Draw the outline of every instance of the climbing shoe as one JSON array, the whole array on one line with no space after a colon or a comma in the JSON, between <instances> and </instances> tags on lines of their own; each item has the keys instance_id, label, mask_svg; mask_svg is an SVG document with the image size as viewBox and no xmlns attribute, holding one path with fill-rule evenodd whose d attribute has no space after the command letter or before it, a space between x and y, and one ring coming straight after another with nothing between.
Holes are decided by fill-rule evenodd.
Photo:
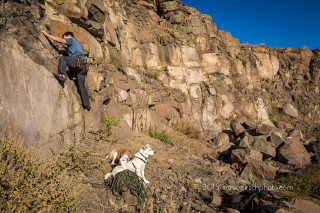
<instances>
[{"instance_id":1,"label":"climbing shoe","mask_svg":"<svg viewBox=\"0 0 320 213\"><path fill-rule=\"evenodd\" d=\"M89 112L91 110L91 106L90 105L88 106L84 106L84 109L87 109Z\"/></svg>"},{"instance_id":2,"label":"climbing shoe","mask_svg":"<svg viewBox=\"0 0 320 213\"><path fill-rule=\"evenodd\" d=\"M65 82L66 81L66 77L62 74L53 73L54 77L58 80L60 81L58 82Z\"/></svg>"}]
</instances>

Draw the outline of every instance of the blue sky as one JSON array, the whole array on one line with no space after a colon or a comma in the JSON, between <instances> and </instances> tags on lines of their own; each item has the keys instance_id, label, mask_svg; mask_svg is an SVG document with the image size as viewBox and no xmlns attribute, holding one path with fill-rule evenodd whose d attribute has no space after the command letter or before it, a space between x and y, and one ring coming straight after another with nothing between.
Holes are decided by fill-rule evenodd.
<instances>
[{"instance_id":1,"label":"blue sky","mask_svg":"<svg viewBox=\"0 0 320 213\"><path fill-rule=\"evenodd\" d=\"M312 50L320 47L320 0L179 0L189 6L193 7L203 14L207 14L212 17L212 21L216 24L218 29L226 31L239 40L241 44L262 44L274 48L285 48L289 47L296 48L301 48L306 47Z\"/></svg>"}]
</instances>

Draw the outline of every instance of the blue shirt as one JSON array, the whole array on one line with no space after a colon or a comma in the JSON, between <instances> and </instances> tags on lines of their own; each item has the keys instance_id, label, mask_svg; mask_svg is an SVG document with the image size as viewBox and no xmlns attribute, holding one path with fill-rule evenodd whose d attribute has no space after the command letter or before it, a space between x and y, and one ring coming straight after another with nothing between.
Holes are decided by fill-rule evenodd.
<instances>
[{"instance_id":1,"label":"blue shirt","mask_svg":"<svg viewBox=\"0 0 320 213\"><path fill-rule=\"evenodd\" d=\"M68 55L74 57L79 56L83 56L84 54L83 48L80 42L74 38L65 38L68 52Z\"/></svg>"}]
</instances>

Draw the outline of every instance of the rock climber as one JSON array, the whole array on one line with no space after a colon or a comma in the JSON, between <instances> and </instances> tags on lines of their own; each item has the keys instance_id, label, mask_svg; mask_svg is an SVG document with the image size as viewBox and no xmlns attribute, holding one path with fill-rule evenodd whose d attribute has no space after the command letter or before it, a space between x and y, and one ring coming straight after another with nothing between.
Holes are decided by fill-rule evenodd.
<instances>
[{"instance_id":1,"label":"rock climber","mask_svg":"<svg viewBox=\"0 0 320 213\"><path fill-rule=\"evenodd\" d=\"M42 31L43 34L54 41L61 43L67 46L68 56L62 56L59 58L58 69L58 73L53 74L58 80L60 84L64 87L64 84L66 80L66 70L67 66L68 68L76 73L76 83L81 97L83 108L90 111L91 107L88 92L85 84L86 72L86 62L82 45L78 40L74 38L73 32L65 32L62 36L62 38L49 34L47 31L43 30Z\"/></svg>"}]
</instances>

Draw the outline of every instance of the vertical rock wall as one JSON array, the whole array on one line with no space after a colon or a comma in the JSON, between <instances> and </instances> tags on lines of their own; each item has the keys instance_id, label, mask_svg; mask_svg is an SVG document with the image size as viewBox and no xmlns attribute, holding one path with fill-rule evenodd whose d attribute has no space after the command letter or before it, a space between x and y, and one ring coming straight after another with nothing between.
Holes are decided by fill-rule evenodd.
<instances>
[{"instance_id":1,"label":"vertical rock wall","mask_svg":"<svg viewBox=\"0 0 320 213\"><path fill-rule=\"evenodd\" d=\"M179 121L191 123L206 135L212 137L230 126L230 121L234 118L242 116L255 123L264 123L272 126L281 121L292 123L309 134L314 134L320 121L319 97L319 51L304 49L274 49L264 46L240 45L237 39L228 33L219 30L209 16L200 13L176 0L158 0L108 1L98 0L68 1L49 0L40 5L34 1L26 1L30 4L22 10L18 20L25 32L15 26L17 14L2 15L1 51L3 63L1 69L5 77L14 72L19 74L1 79L1 87L12 88L10 94L2 88L1 116L3 120L1 126L11 126L31 134L30 141L45 141L52 136L71 127L78 127L79 131L87 132L91 129L99 129L99 122L104 114L109 113L122 119L122 129L142 130L158 123L169 125ZM71 81L65 89L61 89L50 75L55 69L58 52L61 46L49 43L40 33L40 29L46 27L52 34L59 35L66 31L73 31L78 39L83 43L86 54L92 66L88 76L88 84L93 105L93 111L87 114L80 109L79 98ZM23 62L14 66L7 64L14 56ZM14 114L23 108L26 119L20 120ZM21 106L12 97L25 93L25 98L20 98ZM31 41L26 39L17 39L16 32L21 33L20 37L32 37ZM38 126L29 125L31 117ZM44 129L48 133L38 137ZM45 94L49 96L48 100L42 98ZM27 64L22 69L18 69L22 64ZM10 107L13 113L7 113ZM15 3L15 8L22 7ZM9 35L16 35L8 40Z\"/></svg>"}]
</instances>

